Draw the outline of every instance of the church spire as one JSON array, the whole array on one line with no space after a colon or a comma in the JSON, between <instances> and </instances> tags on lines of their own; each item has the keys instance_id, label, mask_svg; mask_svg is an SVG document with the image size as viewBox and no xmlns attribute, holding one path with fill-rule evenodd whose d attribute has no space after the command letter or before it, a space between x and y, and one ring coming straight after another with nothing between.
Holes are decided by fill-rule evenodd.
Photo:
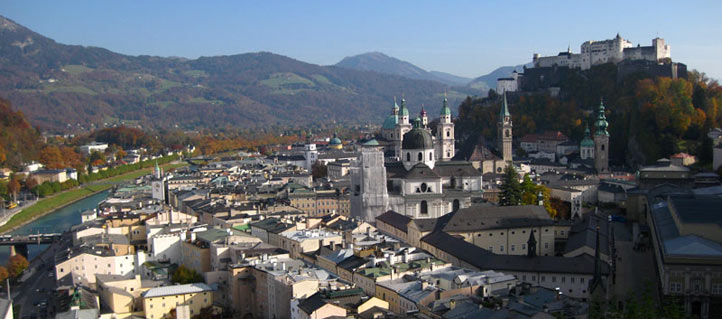
<instances>
[{"instance_id":1,"label":"church spire","mask_svg":"<svg viewBox=\"0 0 722 319\"><path fill-rule=\"evenodd\" d=\"M598 108L597 113L597 119L595 123L595 129L596 127L595 135L609 135L608 130L607 132L608 123L606 119L605 112L605 107L603 103L603 99L602 99Z\"/></svg>"},{"instance_id":2,"label":"church spire","mask_svg":"<svg viewBox=\"0 0 722 319\"><path fill-rule=\"evenodd\" d=\"M510 115L508 108L506 93L505 91L503 94L503 102L502 107L500 111L500 117L499 121L502 122L505 117L509 117Z\"/></svg>"},{"instance_id":3,"label":"church spire","mask_svg":"<svg viewBox=\"0 0 722 319\"><path fill-rule=\"evenodd\" d=\"M536 246L537 242L535 238L534 233L533 231L530 231L530 235L528 240L527 243L527 256L530 257L535 257L536 255Z\"/></svg>"}]
</instances>

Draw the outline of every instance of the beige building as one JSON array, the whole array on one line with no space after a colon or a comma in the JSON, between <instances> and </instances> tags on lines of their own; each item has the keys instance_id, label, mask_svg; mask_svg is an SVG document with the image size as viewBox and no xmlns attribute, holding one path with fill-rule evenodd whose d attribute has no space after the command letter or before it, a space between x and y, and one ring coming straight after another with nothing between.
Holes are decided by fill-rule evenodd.
<instances>
[{"instance_id":1,"label":"beige building","mask_svg":"<svg viewBox=\"0 0 722 319\"><path fill-rule=\"evenodd\" d=\"M96 274L97 290L101 303L107 307L110 311L119 316L143 311L143 301L141 297L142 293L163 283L159 281L149 281L141 280L141 275L128 276L112 275Z\"/></svg>"},{"instance_id":2,"label":"beige building","mask_svg":"<svg viewBox=\"0 0 722 319\"><path fill-rule=\"evenodd\" d=\"M301 258L301 253L306 253L316 251L322 246L325 246L331 244L338 244L342 243L343 239L341 234L315 229L313 230L294 230L283 232L276 238L277 242L270 240L270 244L275 245L290 252L290 256L293 258Z\"/></svg>"},{"instance_id":3,"label":"beige building","mask_svg":"<svg viewBox=\"0 0 722 319\"><path fill-rule=\"evenodd\" d=\"M201 309L211 306L213 301L212 296L213 289L207 285L202 283L196 283L192 284L178 285L154 288L150 289L143 294L143 309L145 313L145 318L152 319L171 318L171 311L182 306L186 306L191 317L200 314Z\"/></svg>"}]
</instances>

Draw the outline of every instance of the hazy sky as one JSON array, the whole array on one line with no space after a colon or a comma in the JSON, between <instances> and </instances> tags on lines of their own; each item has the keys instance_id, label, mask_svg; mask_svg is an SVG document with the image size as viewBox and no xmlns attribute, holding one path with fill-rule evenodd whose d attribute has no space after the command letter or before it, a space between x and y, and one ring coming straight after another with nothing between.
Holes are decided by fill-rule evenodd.
<instances>
[{"instance_id":1,"label":"hazy sky","mask_svg":"<svg viewBox=\"0 0 722 319\"><path fill-rule=\"evenodd\" d=\"M712 77L722 80L722 1L485 1L287 1L184 1L178 0L124 1L71 1L1 0L0 14L61 43L99 46L121 53L136 55L182 56L190 58L260 51L269 51L312 63L325 65L334 64L344 57L371 51L380 51L424 68L470 77L486 74L499 66L528 63L535 52L550 56L566 49L569 44L576 53L583 41L611 39L618 33L636 44L651 45L651 39L659 35L671 45L672 59L705 72Z\"/></svg>"}]
</instances>

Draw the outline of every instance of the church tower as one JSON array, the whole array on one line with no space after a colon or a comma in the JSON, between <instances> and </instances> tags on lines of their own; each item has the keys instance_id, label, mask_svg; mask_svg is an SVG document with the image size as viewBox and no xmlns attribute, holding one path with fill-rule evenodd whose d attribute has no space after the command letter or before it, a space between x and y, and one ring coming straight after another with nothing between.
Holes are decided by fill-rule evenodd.
<instances>
[{"instance_id":1,"label":"church tower","mask_svg":"<svg viewBox=\"0 0 722 319\"><path fill-rule=\"evenodd\" d=\"M513 158L512 157L512 120L509 111L507 103L506 92L503 95L503 102L498 121L498 133L497 137L498 141L498 149L502 156L502 160L507 163L511 163Z\"/></svg>"},{"instance_id":2,"label":"church tower","mask_svg":"<svg viewBox=\"0 0 722 319\"><path fill-rule=\"evenodd\" d=\"M404 97L402 97L401 106L398 117L398 124L396 125L396 129L395 136L396 138L394 142L395 146L395 151L396 157L400 158L403 139L404 134L405 134L412 129L409 119L409 112L406 106L406 102Z\"/></svg>"},{"instance_id":3,"label":"church tower","mask_svg":"<svg viewBox=\"0 0 722 319\"><path fill-rule=\"evenodd\" d=\"M436 152L437 159L444 161L448 161L455 156L454 124L452 121L450 108L448 107L446 94L445 94L442 107L440 113L439 123L437 127Z\"/></svg>"},{"instance_id":4,"label":"church tower","mask_svg":"<svg viewBox=\"0 0 722 319\"><path fill-rule=\"evenodd\" d=\"M304 146L305 167L309 171L307 172L311 172L313 164L317 161L318 157L318 150L316 149L316 145L313 141L313 136L310 130L307 136L307 140Z\"/></svg>"},{"instance_id":5,"label":"church tower","mask_svg":"<svg viewBox=\"0 0 722 319\"><path fill-rule=\"evenodd\" d=\"M421 123L422 127L426 129L427 127L428 129L428 118L427 113L423 105L420 113Z\"/></svg>"},{"instance_id":6,"label":"church tower","mask_svg":"<svg viewBox=\"0 0 722 319\"><path fill-rule=\"evenodd\" d=\"M597 118L595 122L595 132L594 137L595 153L594 151L595 168L598 174L604 174L609 173L608 158L609 138L609 134L607 130L608 124L605 114L605 107L602 100L598 109Z\"/></svg>"}]
</instances>

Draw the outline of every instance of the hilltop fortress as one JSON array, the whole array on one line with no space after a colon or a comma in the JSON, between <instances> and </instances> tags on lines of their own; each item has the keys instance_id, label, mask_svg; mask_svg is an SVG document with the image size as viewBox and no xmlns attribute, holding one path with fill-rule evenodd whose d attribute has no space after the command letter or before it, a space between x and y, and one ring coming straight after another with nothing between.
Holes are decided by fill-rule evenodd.
<instances>
[{"instance_id":1,"label":"hilltop fortress","mask_svg":"<svg viewBox=\"0 0 722 319\"><path fill-rule=\"evenodd\" d=\"M665 58L671 58L670 50L670 46L666 44L664 39L656 38L652 39L652 46L642 46L638 45L634 47L631 42L623 38L618 33L615 38L601 41L587 41L581 44L581 53L572 53L569 47L566 52L561 52L555 56L547 56L543 57L536 53L533 56L533 63L534 67L551 67L556 66L574 68L579 68L583 70L590 69L592 66L607 63L618 63L624 60L643 60L655 62Z\"/></svg>"}]
</instances>

